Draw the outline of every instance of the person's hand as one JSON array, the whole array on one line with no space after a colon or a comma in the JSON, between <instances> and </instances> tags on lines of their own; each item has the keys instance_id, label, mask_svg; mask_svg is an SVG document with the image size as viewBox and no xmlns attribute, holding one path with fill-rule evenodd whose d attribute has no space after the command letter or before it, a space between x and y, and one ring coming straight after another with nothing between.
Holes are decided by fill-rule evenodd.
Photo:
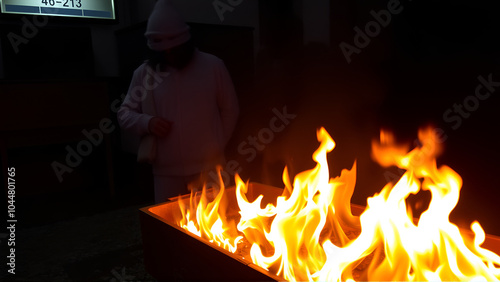
<instances>
[{"instance_id":1,"label":"person's hand","mask_svg":"<svg viewBox=\"0 0 500 282\"><path fill-rule=\"evenodd\" d=\"M150 119L148 126L151 133L156 136L161 137L167 136L170 131L171 127L171 123L168 121L159 117L154 117Z\"/></svg>"}]
</instances>

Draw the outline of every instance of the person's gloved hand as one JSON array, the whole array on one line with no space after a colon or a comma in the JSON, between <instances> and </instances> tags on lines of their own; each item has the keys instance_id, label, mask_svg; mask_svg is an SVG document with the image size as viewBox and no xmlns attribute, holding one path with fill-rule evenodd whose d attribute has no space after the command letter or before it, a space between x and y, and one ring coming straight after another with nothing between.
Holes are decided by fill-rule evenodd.
<instances>
[{"instance_id":1,"label":"person's gloved hand","mask_svg":"<svg viewBox=\"0 0 500 282\"><path fill-rule=\"evenodd\" d=\"M171 127L171 122L168 121L159 117L154 117L150 119L148 126L150 132L154 135L158 137L162 137L167 136L170 131Z\"/></svg>"}]
</instances>

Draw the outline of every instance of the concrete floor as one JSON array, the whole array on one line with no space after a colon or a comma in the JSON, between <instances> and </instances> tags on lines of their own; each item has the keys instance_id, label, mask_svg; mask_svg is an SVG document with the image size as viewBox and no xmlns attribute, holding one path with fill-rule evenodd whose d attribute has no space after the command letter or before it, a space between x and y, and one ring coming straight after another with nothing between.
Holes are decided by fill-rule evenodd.
<instances>
[{"instance_id":1,"label":"concrete floor","mask_svg":"<svg viewBox=\"0 0 500 282\"><path fill-rule=\"evenodd\" d=\"M103 153L97 153L71 174L61 183L53 184L50 180L54 178L52 170L47 172L43 170L50 162L57 150L51 147L44 147L45 156L36 149L11 152L12 166L16 166L17 175L16 200L15 204L17 222L15 233L16 275L7 274L4 254L8 254L4 228L0 229L0 251L2 255L0 281L156 281L144 270L139 214L139 208L153 204L152 180L150 169L146 166L136 166L135 158L126 156L115 160L122 166L117 166L116 172L115 195L111 197L106 170L101 166ZM2 210L6 211L8 207L1 205Z\"/></svg>"},{"instance_id":2,"label":"concrete floor","mask_svg":"<svg viewBox=\"0 0 500 282\"><path fill-rule=\"evenodd\" d=\"M16 275L10 275L1 279L9 281L156 281L144 270L138 209L142 206L131 206L89 216L84 216L40 226L16 230Z\"/></svg>"}]
</instances>

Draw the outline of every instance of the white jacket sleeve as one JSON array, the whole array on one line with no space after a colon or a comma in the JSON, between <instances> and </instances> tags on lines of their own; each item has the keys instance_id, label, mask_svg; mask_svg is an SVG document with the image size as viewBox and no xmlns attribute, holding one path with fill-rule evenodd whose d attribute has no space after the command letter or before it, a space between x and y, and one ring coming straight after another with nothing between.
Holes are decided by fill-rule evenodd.
<instances>
[{"instance_id":1,"label":"white jacket sleeve","mask_svg":"<svg viewBox=\"0 0 500 282\"><path fill-rule=\"evenodd\" d=\"M219 108L219 112L222 124L224 133L224 145L228 142L232 135L238 120L239 110L238 100L237 97L232 80L223 62L221 60L217 71L218 72L217 79L218 77L217 103Z\"/></svg>"},{"instance_id":2,"label":"white jacket sleeve","mask_svg":"<svg viewBox=\"0 0 500 282\"><path fill-rule=\"evenodd\" d=\"M146 87L143 84L144 64L135 71L127 94L117 114L119 124L122 128L140 136L150 133L148 128L149 122L152 116L142 112L142 103L147 93Z\"/></svg>"}]
</instances>

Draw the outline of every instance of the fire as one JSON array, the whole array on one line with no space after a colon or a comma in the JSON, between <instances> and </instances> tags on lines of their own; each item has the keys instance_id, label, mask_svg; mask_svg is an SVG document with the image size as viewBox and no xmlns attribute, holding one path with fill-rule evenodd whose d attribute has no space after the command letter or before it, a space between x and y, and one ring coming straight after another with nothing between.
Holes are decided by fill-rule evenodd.
<instances>
[{"instance_id":1,"label":"fire","mask_svg":"<svg viewBox=\"0 0 500 282\"><path fill-rule=\"evenodd\" d=\"M247 199L248 185L236 174L236 199L239 209L239 218L231 220L225 213L226 198L223 185L213 200L208 200L207 189L203 189L201 197L191 195L189 205L179 200L182 217L178 222L179 226L234 253L244 246L250 246L249 255L253 263L290 281L404 280L491 281L500 279L500 256L480 246L485 241L485 233L477 221L471 227L474 237L467 236L455 225L449 221L449 215L458 202L462 181L460 176L448 166L437 167L436 158L441 150L438 140L431 129L419 131L419 146L410 151L408 146L398 145L390 133L381 132L380 141L372 144L373 158L383 166L396 166L405 171L396 183L389 183L377 194L368 198L366 210L359 216L353 216L350 203L356 180L356 162L350 170L343 170L338 178L330 178L326 155L335 148L335 142L322 127L316 134L321 146L312 154L317 166L295 176L292 184L286 168L283 173L284 191L275 203L262 207L262 194L252 202ZM406 202L407 197L422 190L430 191L432 198L427 209L416 220Z\"/></svg>"},{"instance_id":2,"label":"fire","mask_svg":"<svg viewBox=\"0 0 500 282\"><path fill-rule=\"evenodd\" d=\"M234 253L237 248L237 243L244 237L238 236L234 227L234 222L228 221L225 214L225 208L226 204L224 194L225 187L222 185L221 189L213 201L209 202L208 190L203 188L201 197L195 197L195 193L192 193L190 197L190 204L188 208L182 201L179 201L182 214L182 218L178 224L190 232L198 236L206 239ZM197 217L192 220L193 213ZM219 182L223 183L222 178Z\"/></svg>"}]
</instances>

